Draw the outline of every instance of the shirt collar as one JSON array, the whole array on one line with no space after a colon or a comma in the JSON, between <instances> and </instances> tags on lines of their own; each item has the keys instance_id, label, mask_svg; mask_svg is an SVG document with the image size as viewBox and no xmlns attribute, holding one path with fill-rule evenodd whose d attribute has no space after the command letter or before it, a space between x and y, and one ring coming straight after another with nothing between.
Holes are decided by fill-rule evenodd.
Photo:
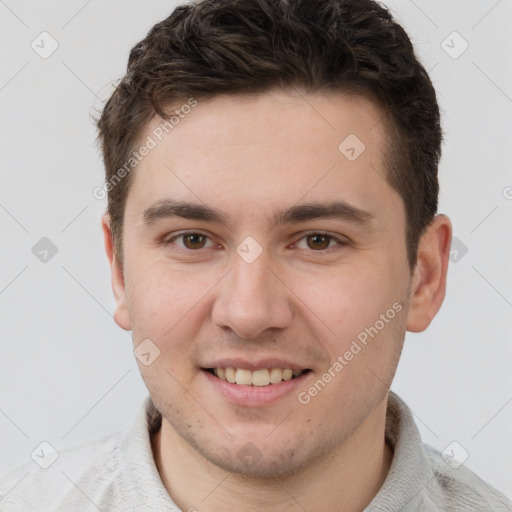
<instances>
[{"instance_id":1,"label":"shirt collar","mask_svg":"<svg viewBox=\"0 0 512 512\"><path fill-rule=\"evenodd\" d=\"M395 393L389 391L386 421L386 441L393 450L393 458L389 472L381 488L364 512L374 512L394 510L416 510L422 499L422 492L435 475L431 469L430 464L422 443L420 435L409 408Z\"/></svg>"},{"instance_id":2,"label":"shirt collar","mask_svg":"<svg viewBox=\"0 0 512 512\"><path fill-rule=\"evenodd\" d=\"M394 510L415 510L421 499L422 492L434 476L425 453L418 430L408 407L396 394L390 392L388 398L386 425L386 440L393 451L393 459L390 469L383 485L364 512L376 512ZM126 484L129 490L134 510L145 510L150 503L153 510L179 511L162 482L153 457L151 437L161 426L161 415L148 395L141 404L130 429L123 434L120 444L120 462Z\"/></svg>"},{"instance_id":3,"label":"shirt collar","mask_svg":"<svg viewBox=\"0 0 512 512\"><path fill-rule=\"evenodd\" d=\"M157 431L161 424L161 416L148 395L143 401L137 412L131 428L124 433L120 442L120 452L119 456L123 480L131 499L132 510L174 511L178 512L180 510L172 500L162 482L153 457L150 435Z\"/></svg>"}]
</instances>

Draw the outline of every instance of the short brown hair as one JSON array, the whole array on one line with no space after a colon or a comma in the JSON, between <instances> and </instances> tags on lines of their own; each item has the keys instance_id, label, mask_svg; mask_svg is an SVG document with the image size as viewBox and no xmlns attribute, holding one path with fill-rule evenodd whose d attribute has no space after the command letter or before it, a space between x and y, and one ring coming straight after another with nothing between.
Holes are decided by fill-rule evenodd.
<instances>
[{"instance_id":1,"label":"short brown hair","mask_svg":"<svg viewBox=\"0 0 512 512\"><path fill-rule=\"evenodd\" d=\"M376 101L383 111L388 142L386 160L386 180L403 197L406 213L406 240L408 260L412 271L415 264L419 239L437 212L438 188L437 170L441 152L442 135L439 110L434 89L427 73L416 57L409 37L384 6L372 0L204 0L177 7L169 17L155 25L143 40L131 49L126 73L105 106L97 123L108 182L128 159L147 124L157 115L165 119L170 105L193 98L200 100L224 94L247 94L262 93L274 89L299 87L308 92L342 91L364 95ZM108 189L108 210L117 255L122 260L122 226L126 199L131 181L131 173Z\"/></svg>"}]
</instances>

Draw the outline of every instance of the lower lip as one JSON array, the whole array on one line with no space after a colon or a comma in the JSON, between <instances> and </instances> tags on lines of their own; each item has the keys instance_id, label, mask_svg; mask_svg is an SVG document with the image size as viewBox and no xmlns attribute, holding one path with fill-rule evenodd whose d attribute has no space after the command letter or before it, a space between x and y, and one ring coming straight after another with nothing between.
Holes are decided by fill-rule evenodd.
<instances>
[{"instance_id":1,"label":"lower lip","mask_svg":"<svg viewBox=\"0 0 512 512\"><path fill-rule=\"evenodd\" d=\"M233 384L223 380L213 375L205 370L200 371L215 388L213 388L221 394L229 401L237 405L255 407L259 407L271 404L296 390L312 372L310 371L288 381L283 381L277 384L272 384L265 386L241 385Z\"/></svg>"}]
</instances>

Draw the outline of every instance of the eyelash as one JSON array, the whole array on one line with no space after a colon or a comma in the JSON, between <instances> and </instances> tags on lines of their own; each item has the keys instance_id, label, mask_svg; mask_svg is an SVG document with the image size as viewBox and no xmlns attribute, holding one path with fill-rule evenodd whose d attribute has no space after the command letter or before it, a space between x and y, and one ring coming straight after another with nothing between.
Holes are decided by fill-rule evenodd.
<instances>
[{"instance_id":1,"label":"eyelash","mask_svg":"<svg viewBox=\"0 0 512 512\"><path fill-rule=\"evenodd\" d=\"M307 249L313 253L324 253L332 249L337 246L345 246L349 245L349 241L336 237L329 233L321 231L311 231L301 236L294 244L295 246L300 241L310 236L317 235L324 236L329 238L329 243L332 241L336 242L336 245L325 249L320 249L316 250L312 249ZM174 243L174 240L181 239L189 235L200 235L206 237L208 241L212 242L211 237L199 231L187 231L174 236L173 237L162 242L165 248ZM198 249L189 249L185 247L181 247L176 250L190 253L199 252L209 247L205 247Z\"/></svg>"}]
</instances>

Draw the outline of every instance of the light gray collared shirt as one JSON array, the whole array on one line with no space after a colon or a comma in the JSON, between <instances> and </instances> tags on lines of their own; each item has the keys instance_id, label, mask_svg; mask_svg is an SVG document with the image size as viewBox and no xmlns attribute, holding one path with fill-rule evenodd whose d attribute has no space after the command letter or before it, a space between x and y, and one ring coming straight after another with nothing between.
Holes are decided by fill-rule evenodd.
<instances>
[{"instance_id":1,"label":"light gray collared shirt","mask_svg":"<svg viewBox=\"0 0 512 512\"><path fill-rule=\"evenodd\" d=\"M148 512L180 511L169 495L161 480L153 458L150 435L160 427L161 417L148 395L139 408L129 429L100 439L63 449L54 463L45 470L31 461L15 469L0 479L0 512ZM428 512L439 511L462 512L512 512L512 502L463 466L454 469L455 463L444 460L439 452L421 442L420 436L409 409L394 393L390 392L387 416L386 437L394 452L391 468L381 489L364 512Z\"/></svg>"}]
</instances>

